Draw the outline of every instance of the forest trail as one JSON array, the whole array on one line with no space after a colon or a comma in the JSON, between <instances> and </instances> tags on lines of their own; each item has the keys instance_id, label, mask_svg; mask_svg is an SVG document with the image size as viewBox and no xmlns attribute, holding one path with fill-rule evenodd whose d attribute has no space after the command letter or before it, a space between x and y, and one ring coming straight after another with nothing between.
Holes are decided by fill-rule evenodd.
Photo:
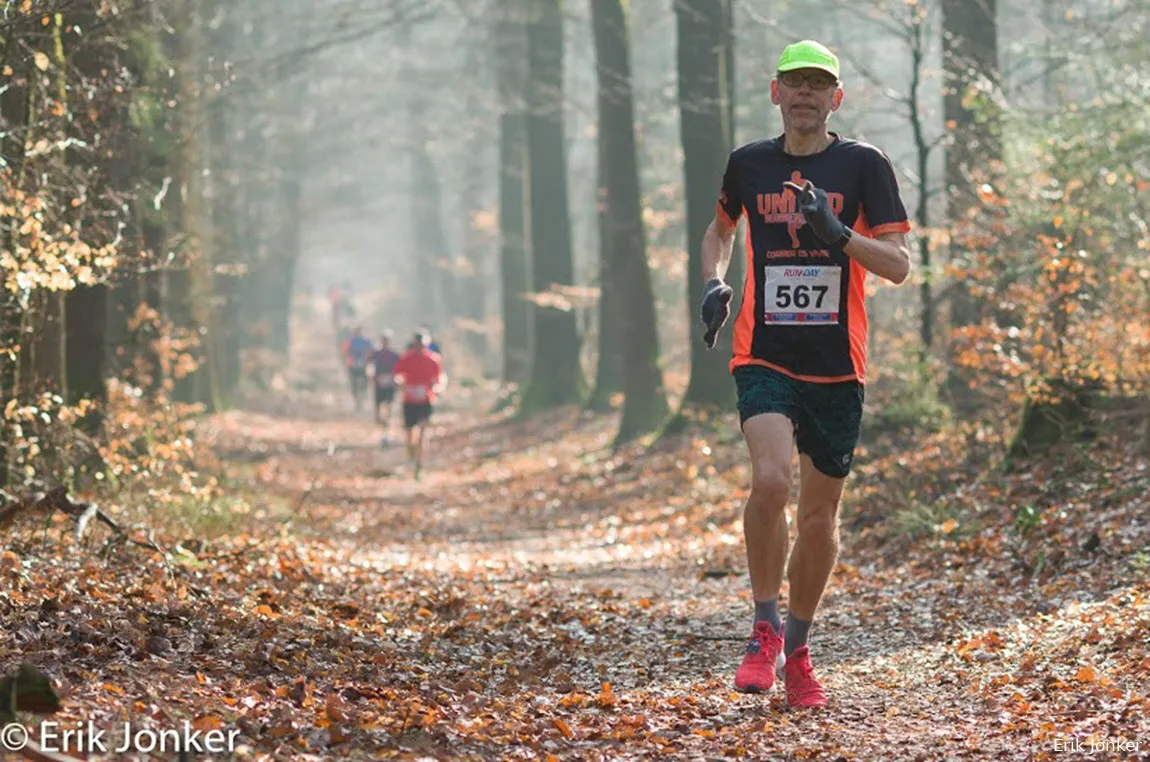
<instances>
[{"instance_id":1,"label":"forest trail","mask_svg":"<svg viewBox=\"0 0 1150 762\"><path fill-rule=\"evenodd\" d=\"M265 725L262 733L331 758L700 759L1150 759L1150 591L1145 556L1121 551L1145 546L1150 529L1130 501L1145 503L1145 463L1125 463L1123 501L1096 506L1108 548L1066 548L1054 574L1022 574L1011 560L1010 539L944 525L936 541L917 547L876 541L862 506L875 485L864 469L846 498L841 558L812 635L812 655L832 702L822 713L787 710L780 685L764 696L740 695L731 686L752 615L742 550L740 515L747 474L734 420L669 447L610 451L614 419L567 410L523 421L489 413L495 400L489 389L455 386L443 399L422 481L404 471L402 447L380 448L378 427L336 395L280 413L234 412L214 419L215 449L266 493L295 508L280 539L280 570L238 596L237 604L263 613L266 635L292 644L258 669L296 669L295 705L323 718L319 725ZM339 383L338 367L320 361L328 386Z\"/></svg>"}]
</instances>

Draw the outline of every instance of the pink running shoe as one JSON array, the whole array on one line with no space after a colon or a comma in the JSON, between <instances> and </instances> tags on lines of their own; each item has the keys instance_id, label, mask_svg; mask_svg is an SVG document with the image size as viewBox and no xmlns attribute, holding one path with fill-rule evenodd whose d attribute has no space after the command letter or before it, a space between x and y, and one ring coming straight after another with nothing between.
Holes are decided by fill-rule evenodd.
<instances>
[{"instance_id":1,"label":"pink running shoe","mask_svg":"<svg viewBox=\"0 0 1150 762\"><path fill-rule=\"evenodd\" d=\"M784 644L782 634L775 631L767 621L755 622L753 633L747 645L744 657L735 675L735 687L740 691L750 693L758 693L768 691L774 683L777 674L781 675L785 660L782 653Z\"/></svg>"},{"instance_id":2,"label":"pink running shoe","mask_svg":"<svg viewBox=\"0 0 1150 762\"><path fill-rule=\"evenodd\" d=\"M815 676L808 647L804 645L792 652L785 662L784 672L787 702L791 707L800 708L825 707L827 703L827 696L822 686Z\"/></svg>"}]
</instances>

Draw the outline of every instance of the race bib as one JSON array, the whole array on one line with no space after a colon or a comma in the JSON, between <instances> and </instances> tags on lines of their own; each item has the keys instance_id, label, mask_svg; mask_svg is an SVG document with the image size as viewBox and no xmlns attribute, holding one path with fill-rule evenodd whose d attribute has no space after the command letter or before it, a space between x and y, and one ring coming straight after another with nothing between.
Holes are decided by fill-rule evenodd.
<instances>
[{"instance_id":1,"label":"race bib","mask_svg":"<svg viewBox=\"0 0 1150 762\"><path fill-rule=\"evenodd\" d=\"M420 401L428 400L429 390L427 386L416 386L414 385L406 387L406 394L411 400Z\"/></svg>"},{"instance_id":2,"label":"race bib","mask_svg":"<svg viewBox=\"0 0 1150 762\"><path fill-rule=\"evenodd\" d=\"M765 323L775 325L837 324L839 317L841 277L841 266L769 266L765 268L764 287L764 301Z\"/></svg>"}]
</instances>

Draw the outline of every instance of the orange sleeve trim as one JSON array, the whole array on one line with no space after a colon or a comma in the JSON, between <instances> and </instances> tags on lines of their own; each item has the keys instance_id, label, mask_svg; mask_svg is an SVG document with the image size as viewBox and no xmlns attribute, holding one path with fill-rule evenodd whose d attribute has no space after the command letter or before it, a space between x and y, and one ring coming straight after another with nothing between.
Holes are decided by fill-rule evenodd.
<instances>
[{"instance_id":1,"label":"orange sleeve trim","mask_svg":"<svg viewBox=\"0 0 1150 762\"><path fill-rule=\"evenodd\" d=\"M741 308L733 329L733 352L735 356L750 355L753 341L754 325L754 311L755 291L758 280L754 271L754 256L749 225L745 235L746 259L746 266L744 280L744 285Z\"/></svg>"},{"instance_id":2,"label":"orange sleeve trim","mask_svg":"<svg viewBox=\"0 0 1150 762\"><path fill-rule=\"evenodd\" d=\"M848 295L848 332L851 361L860 382L865 380L867 357L868 318L865 303L865 283L868 271L852 258L850 265L850 275Z\"/></svg>"},{"instance_id":3,"label":"orange sleeve trim","mask_svg":"<svg viewBox=\"0 0 1150 762\"><path fill-rule=\"evenodd\" d=\"M907 233L910 229L909 221L896 222L886 223L876 226L870 228L869 233L871 237L875 237L889 233Z\"/></svg>"},{"instance_id":4,"label":"orange sleeve trim","mask_svg":"<svg viewBox=\"0 0 1150 762\"><path fill-rule=\"evenodd\" d=\"M755 357L737 356L731 360L728 370L732 371L737 367L749 365L757 365L769 368L800 381L828 384L855 381L863 383L863 379L854 374L836 377L829 377L809 376L798 374L778 365Z\"/></svg>"},{"instance_id":5,"label":"orange sleeve trim","mask_svg":"<svg viewBox=\"0 0 1150 762\"><path fill-rule=\"evenodd\" d=\"M730 215L726 211L721 204L716 204L716 213L719 214L733 227L737 225L742 216L742 211L737 219L732 219Z\"/></svg>"}]
</instances>

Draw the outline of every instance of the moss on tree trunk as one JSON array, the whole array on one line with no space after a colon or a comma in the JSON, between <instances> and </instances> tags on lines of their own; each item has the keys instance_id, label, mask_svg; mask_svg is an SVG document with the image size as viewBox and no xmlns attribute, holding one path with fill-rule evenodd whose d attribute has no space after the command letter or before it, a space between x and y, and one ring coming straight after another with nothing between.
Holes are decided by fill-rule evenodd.
<instances>
[{"instance_id":1,"label":"moss on tree trunk","mask_svg":"<svg viewBox=\"0 0 1150 762\"><path fill-rule=\"evenodd\" d=\"M1097 435L1095 412L1102 398L1103 387L1096 382L1077 380L1057 379L1050 382L1051 393L1040 398L1028 397L1024 403L1019 426L1008 450L1007 457L1008 466L1015 461L1044 451L1059 443L1079 443L1093 440Z\"/></svg>"}]
</instances>

